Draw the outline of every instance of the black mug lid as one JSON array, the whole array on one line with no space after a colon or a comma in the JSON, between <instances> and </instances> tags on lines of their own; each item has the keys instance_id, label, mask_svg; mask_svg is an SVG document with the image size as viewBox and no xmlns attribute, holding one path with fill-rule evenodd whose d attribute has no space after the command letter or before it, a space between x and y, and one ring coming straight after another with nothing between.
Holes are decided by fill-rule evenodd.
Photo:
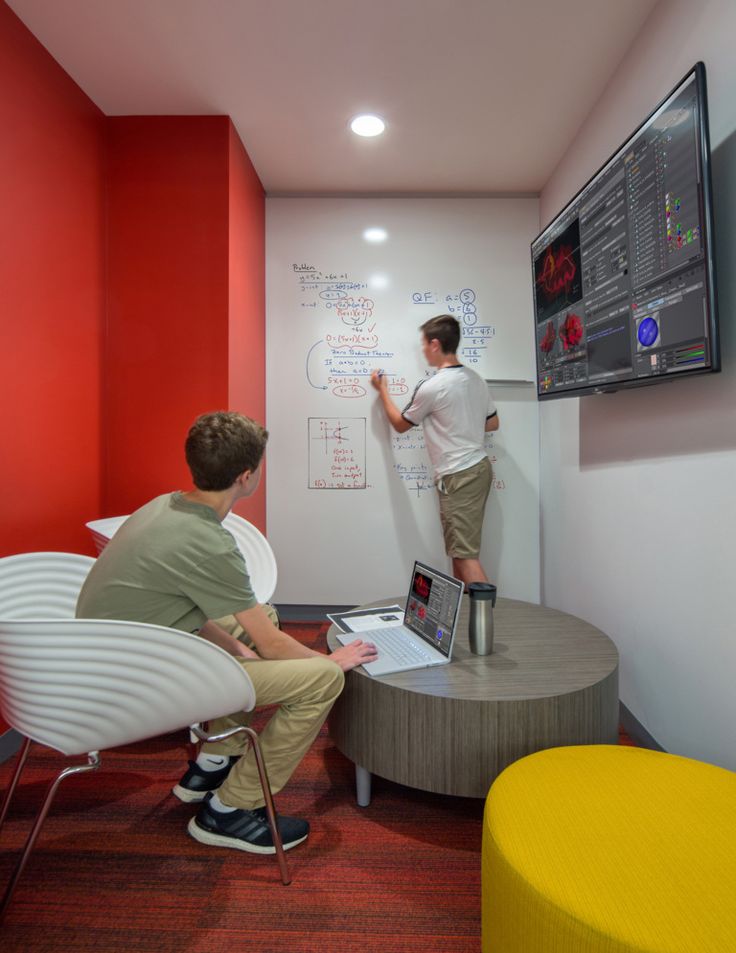
<instances>
[{"instance_id":1,"label":"black mug lid","mask_svg":"<svg viewBox=\"0 0 736 953\"><path fill-rule=\"evenodd\" d=\"M491 600L495 607L497 592L497 587L489 583L478 582L468 584L468 591L471 599L484 600Z\"/></svg>"}]
</instances>

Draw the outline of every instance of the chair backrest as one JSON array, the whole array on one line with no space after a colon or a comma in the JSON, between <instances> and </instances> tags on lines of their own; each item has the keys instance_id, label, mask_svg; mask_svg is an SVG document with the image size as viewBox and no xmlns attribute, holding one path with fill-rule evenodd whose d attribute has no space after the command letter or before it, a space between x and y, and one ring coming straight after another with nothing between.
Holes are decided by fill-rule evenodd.
<instances>
[{"instance_id":1,"label":"chair backrest","mask_svg":"<svg viewBox=\"0 0 736 953\"><path fill-rule=\"evenodd\" d=\"M274 553L265 536L254 526L243 518L231 512L225 518L222 525L233 535L246 563L254 593L260 603L268 603L275 592L277 581L277 565Z\"/></svg>"},{"instance_id":2,"label":"chair backrest","mask_svg":"<svg viewBox=\"0 0 736 953\"><path fill-rule=\"evenodd\" d=\"M114 534L127 519L127 515L123 516L113 517L90 521L85 524L86 528L90 530L98 554L100 554Z\"/></svg>"},{"instance_id":3,"label":"chair backrest","mask_svg":"<svg viewBox=\"0 0 736 953\"><path fill-rule=\"evenodd\" d=\"M277 582L277 564L272 548L263 534L253 525L241 517L230 512L225 518L222 525L232 534L245 560L255 595L260 603L268 603L275 591ZM129 516L120 516L92 521L85 524L90 531L99 553Z\"/></svg>"},{"instance_id":4,"label":"chair backrest","mask_svg":"<svg viewBox=\"0 0 736 953\"><path fill-rule=\"evenodd\" d=\"M239 663L220 648L195 635L154 625L106 620L0 620L0 713L7 723L26 736L70 756L131 743L240 710L249 711L255 706L255 693L250 678Z\"/></svg>"},{"instance_id":5,"label":"chair backrest","mask_svg":"<svg viewBox=\"0 0 736 953\"><path fill-rule=\"evenodd\" d=\"M67 619L74 618L77 599L81 588L95 560L91 557L75 554L58 552L39 552L14 555L0 558L0 618L11 619L45 618L50 619Z\"/></svg>"}]
</instances>

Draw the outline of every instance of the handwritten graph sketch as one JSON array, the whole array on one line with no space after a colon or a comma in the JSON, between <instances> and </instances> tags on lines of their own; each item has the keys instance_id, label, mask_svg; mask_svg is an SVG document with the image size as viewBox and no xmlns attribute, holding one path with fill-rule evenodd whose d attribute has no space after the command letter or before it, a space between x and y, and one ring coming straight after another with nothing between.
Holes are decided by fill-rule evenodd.
<instances>
[{"instance_id":1,"label":"handwritten graph sketch","mask_svg":"<svg viewBox=\"0 0 736 953\"><path fill-rule=\"evenodd\" d=\"M333 417L329 418L309 417L308 422L308 488L313 489L366 489L366 418Z\"/></svg>"}]
</instances>

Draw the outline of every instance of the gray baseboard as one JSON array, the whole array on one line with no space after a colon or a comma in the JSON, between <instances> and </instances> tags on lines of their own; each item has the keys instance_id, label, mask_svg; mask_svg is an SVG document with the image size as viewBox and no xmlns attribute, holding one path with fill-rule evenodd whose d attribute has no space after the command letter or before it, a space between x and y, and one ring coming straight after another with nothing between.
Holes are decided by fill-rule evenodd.
<instances>
[{"instance_id":1,"label":"gray baseboard","mask_svg":"<svg viewBox=\"0 0 736 953\"><path fill-rule=\"evenodd\" d=\"M19 750L23 739L21 735L12 728L0 735L0 764L9 759Z\"/></svg>"},{"instance_id":2,"label":"gray baseboard","mask_svg":"<svg viewBox=\"0 0 736 953\"><path fill-rule=\"evenodd\" d=\"M619 717L620 723L626 732L637 745L641 747L656 751L665 752L665 750L622 702L619 702Z\"/></svg>"}]
</instances>

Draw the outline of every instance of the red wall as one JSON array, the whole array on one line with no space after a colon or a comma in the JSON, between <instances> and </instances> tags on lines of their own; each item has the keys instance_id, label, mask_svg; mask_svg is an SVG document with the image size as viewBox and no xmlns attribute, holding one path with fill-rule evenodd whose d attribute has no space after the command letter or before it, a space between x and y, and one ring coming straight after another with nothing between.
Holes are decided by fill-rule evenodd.
<instances>
[{"instance_id":1,"label":"red wall","mask_svg":"<svg viewBox=\"0 0 736 953\"><path fill-rule=\"evenodd\" d=\"M105 410L106 438L104 514L126 514L157 494L191 485L182 450L186 433L195 416L214 409L236 409L263 420L265 416L265 206L263 189L228 117L127 117L109 119L108 236L108 325L105 364ZM240 511L265 531L265 488L244 505Z\"/></svg>"},{"instance_id":2,"label":"red wall","mask_svg":"<svg viewBox=\"0 0 736 953\"><path fill-rule=\"evenodd\" d=\"M100 387L102 326L104 306L104 150L105 118L4 3L0 3L0 287L2 297L0 323L0 434L2 486L0 497L0 555L33 550L91 551L84 522L99 513L101 486Z\"/></svg>"},{"instance_id":3,"label":"red wall","mask_svg":"<svg viewBox=\"0 0 736 953\"><path fill-rule=\"evenodd\" d=\"M265 198L263 189L235 128L230 123L229 132L229 337L228 360L229 384L228 393L229 409L236 410L265 424L266 415L265 392ZM236 512L266 532L265 471L259 489L254 496L236 505Z\"/></svg>"},{"instance_id":4,"label":"red wall","mask_svg":"<svg viewBox=\"0 0 736 953\"><path fill-rule=\"evenodd\" d=\"M104 117L4 3L0 1L0 112L3 136L0 151L0 286L2 294L0 445L3 449L3 493L0 502L0 554L41 549L92 552L84 522L97 516L128 513L156 494L191 485L183 456L183 439L192 420L204 411L229 407L265 421L265 206L263 188L228 117ZM238 509L265 531L265 483L256 496Z\"/></svg>"},{"instance_id":5,"label":"red wall","mask_svg":"<svg viewBox=\"0 0 736 953\"><path fill-rule=\"evenodd\" d=\"M104 509L107 516L129 513L157 494L191 486L182 448L189 425L199 413L227 407L228 285L228 143L229 121L226 117L127 117L109 119L108 233L109 241L108 326L105 365L105 402L106 444Z\"/></svg>"}]
</instances>

